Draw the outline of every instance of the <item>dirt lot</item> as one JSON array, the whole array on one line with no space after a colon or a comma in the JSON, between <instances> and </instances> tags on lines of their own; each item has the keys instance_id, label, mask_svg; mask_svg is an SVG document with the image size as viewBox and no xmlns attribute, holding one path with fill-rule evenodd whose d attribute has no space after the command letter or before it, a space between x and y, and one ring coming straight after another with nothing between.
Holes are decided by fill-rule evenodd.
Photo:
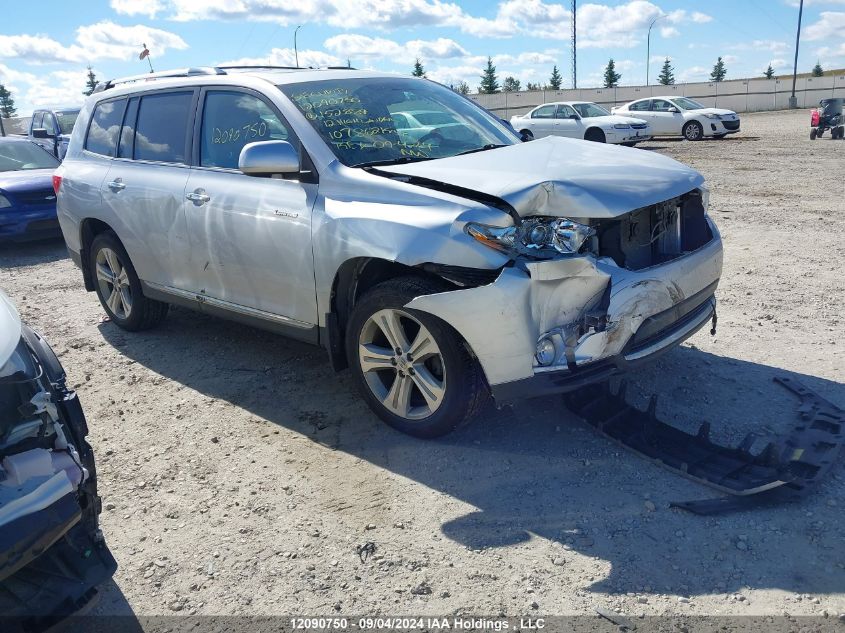
<instances>
[{"instance_id":1,"label":"dirt lot","mask_svg":"<svg viewBox=\"0 0 845 633\"><path fill-rule=\"evenodd\" d=\"M706 519L669 508L669 502L714 496L708 490L616 448L564 412L558 398L541 399L499 411L490 408L478 422L440 441L426 442L404 437L381 424L356 395L349 374L333 375L323 351L184 310L174 310L162 329L135 336L101 321L102 310L58 242L0 249L0 284L17 303L25 319L53 343L80 394L89 419L104 500L103 529L120 566L96 613L179 614L570 614L591 612L596 605L637 614L840 614L845 612L845 472L841 467L803 503ZM717 142L658 141L642 146L690 164L704 173L712 190L711 211L722 231L726 252L717 337L703 331L633 381L633 395L661 394L660 414L690 429L708 418L718 439L737 441L753 429L765 437L784 432L795 422L796 399L771 381L775 375L793 376L845 408L845 277L844 142L808 141L808 112L744 115L742 135ZM371 540L376 552L363 563L355 548Z\"/></svg>"}]
</instances>

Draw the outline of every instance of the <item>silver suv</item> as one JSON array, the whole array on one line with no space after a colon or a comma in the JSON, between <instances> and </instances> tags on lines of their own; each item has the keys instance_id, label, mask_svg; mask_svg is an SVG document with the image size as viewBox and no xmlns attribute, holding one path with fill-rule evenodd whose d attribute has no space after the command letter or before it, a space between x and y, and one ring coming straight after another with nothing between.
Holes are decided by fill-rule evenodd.
<instances>
[{"instance_id":1,"label":"silver suv","mask_svg":"<svg viewBox=\"0 0 845 633\"><path fill-rule=\"evenodd\" d=\"M54 176L60 223L72 258L81 267L87 291L95 291L113 323L127 330L144 330L160 323L173 303L286 334L325 347L334 369L351 368L364 398L385 423L420 438L442 435L476 414L490 392L499 404L530 396L568 391L624 372L678 344L715 317L715 292L721 272L722 248L718 231L706 213L708 192L699 173L673 160L650 152L554 137L525 143L502 121L450 89L427 80L345 69L214 68L184 70L107 82L83 106L65 160ZM425 113L423 130L410 130L415 113Z\"/></svg>"}]
</instances>

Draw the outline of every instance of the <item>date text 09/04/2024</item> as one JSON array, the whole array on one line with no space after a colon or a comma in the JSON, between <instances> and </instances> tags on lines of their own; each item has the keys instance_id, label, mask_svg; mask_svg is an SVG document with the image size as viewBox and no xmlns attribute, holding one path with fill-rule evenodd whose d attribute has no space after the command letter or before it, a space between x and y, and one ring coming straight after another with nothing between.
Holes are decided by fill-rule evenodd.
<instances>
[{"instance_id":1,"label":"date text 09/04/2024","mask_svg":"<svg viewBox=\"0 0 845 633\"><path fill-rule=\"evenodd\" d=\"M363 617L355 619L340 617L294 617L289 620L293 630L346 630L350 629L371 630L473 630L503 631L510 630L540 630L545 628L545 620L541 618L492 618L454 617Z\"/></svg>"}]
</instances>

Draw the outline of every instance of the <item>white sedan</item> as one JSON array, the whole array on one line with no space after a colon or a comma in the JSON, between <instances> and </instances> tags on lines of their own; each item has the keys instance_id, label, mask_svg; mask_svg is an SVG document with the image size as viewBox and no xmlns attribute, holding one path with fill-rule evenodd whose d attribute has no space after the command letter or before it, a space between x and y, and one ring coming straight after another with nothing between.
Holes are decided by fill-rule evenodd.
<instances>
[{"instance_id":1,"label":"white sedan","mask_svg":"<svg viewBox=\"0 0 845 633\"><path fill-rule=\"evenodd\" d=\"M708 137L720 138L740 131L740 118L735 111L707 107L687 97L668 96L641 99L613 109L614 113L639 117L648 121L655 136L682 136L688 140L695 141Z\"/></svg>"},{"instance_id":2,"label":"white sedan","mask_svg":"<svg viewBox=\"0 0 845 633\"><path fill-rule=\"evenodd\" d=\"M558 102L541 105L522 116L513 116L510 123L516 131L527 138L538 138L546 136L563 136L592 141L621 144L631 146L651 138L652 133L647 122L643 119L614 115L595 103L585 102Z\"/></svg>"}]
</instances>

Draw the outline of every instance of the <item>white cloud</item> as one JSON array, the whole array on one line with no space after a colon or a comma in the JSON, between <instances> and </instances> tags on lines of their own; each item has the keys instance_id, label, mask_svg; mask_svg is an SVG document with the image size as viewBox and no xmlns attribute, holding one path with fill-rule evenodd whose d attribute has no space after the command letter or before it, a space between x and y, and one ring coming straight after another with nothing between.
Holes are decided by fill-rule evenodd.
<instances>
[{"instance_id":1,"label":"white cloud","mask_svg":"<svg viewBox=\"0 0 845 633\"><path fill-rule=\"evenodd\" d=\"M296 67L297 53L293 48L273 48L267 56L261 57L247 57L221 62L217 65L267 65ZM299 66L307 67L346 66L347 59L334 56L323 51L313 50L300 50L298 54Z\"/></svg>"},{"instance_id":2,"label":"white cloud","mask_svg":"<svg viewBox=\"0 0 845 633\"><path fill-rule=\"evenodd\" d=\"M804 37L810 41L815 41L843 37L843 32L845 32L845 12L838 12L824 11L820 13L820 19L815 23L809 26L804 29Z\"/></svg>"},{"instance_id":3,"label":"white cloud","mask_svg":"<svg viewBox=\"0 0 845 633\"><path fill-rule=\"evenodd\" d=\"M323 43L326 48L344 57L355 58L420 58L424 60L432 59L465 57L469 55L468 51L455 41L447 38L439 38L435 40L412 40L403 44L386 38L378 38L357 34L341 34L328 39Z\"/></svg>"},{"instance_id":4,"label":"white cloud","mask_svg":"<svg viewBox=\"0 0 845 633\"><path fill-rule=\"evenodd\" d=\"M662 27L660 30L660 35L664 38L671 38L676 37L680 35L680 31L677 28L669 26L671 27Z\"/></svg>"},{"instance_id":5,"label":"white cloud","mask_svg":"<svg viewBox=\"0 0 845 633\"><path fill-rule=\"evenodd\" d=\"M690 18L692 22L701 24L710 22L714 19L712 17L706 14L696 11L691 14Z\"/></svg>"},{"instance_id":6,"label":"white cloud","mask_svg":"<svg viewBox=\"0 0 845 633\"><path fill-rule=\"evenodd\" d=\"M711 71L710 68L699 66L693 66L683 70L676 74L677 81L681 83L695 81L704 81L708 79Z\"/></svg>"},{"instance_id":7,"label":"white cloud","mask_svg":"<svg viewBox=\"0 0 845 633\"><path fill-rule=\"evenodd\" d=\"M19 116L28 116L33 108L49 105L73 105L80 104L84 98L83 92L86 88L87 70L69 71L65 70L35 74L16 70L0 63L0 80L12 94L15 100Z\"/></svg>"},{"instance_id":8,"label":"white cloud","mask_svg":"<svg viewBox=\"0 0 845 633\"><path fill-rule=\"evenodd\" d=\"M110 6L116 13L130 16L137 15L145 15L153 19L157 13L163 10L164 6L161 0L110 0Z\"/></svg>"},{"instance_id":9,"label":"white cloud","mask_svg":"<svg viewBox=\"0 0 845 633\"><path fill-rule=\"evenodd\" d=\"M142 44L146 43L153 57L164 55L168 49L184 49L188 47L184 40L174 33L141 25L129 26L121 26L109 21L102 21L95 24L79 27L76 32L75 43L66 46L51 38L43 35L0 35L0 58L18 58L29 64L38 64L68 62L84 62L105 59L120 59L127 60L137 56L141 50Z\"/></svg>"},{"instance_id":10,"label":"white cloud","mask_svg":"<svg viewBox=\"0 0 845 633\"><path fill-rule=\"evenodd\" d=\"M822 47L816 50L817 57L822 58L845 57L845 41L837 46L829 47Z\"/></svg>"}]
</instances>

